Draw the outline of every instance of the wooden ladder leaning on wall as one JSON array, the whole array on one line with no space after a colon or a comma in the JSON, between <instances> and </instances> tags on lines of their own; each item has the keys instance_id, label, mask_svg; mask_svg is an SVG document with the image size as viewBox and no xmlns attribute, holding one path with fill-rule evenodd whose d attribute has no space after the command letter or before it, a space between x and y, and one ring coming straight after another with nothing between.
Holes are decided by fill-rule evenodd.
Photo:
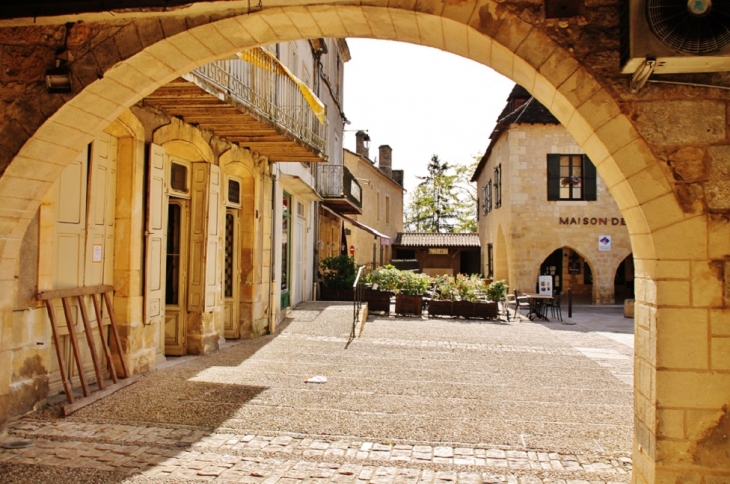
<instances>
[{"instance_id":1,"label":"wooden ladder leaning on wall","mask_svg":"<svg viewBox=\"0 0 730 484\"><path fill-rule=\"evenodd\" d=\"M64 415L68 415L137 381L139 375L130 378L129 372L122 355L120 339L109 294L113 292L113 286L103 285L47 291L39 294L38 299L45 302L51 324L53 337L61 376L67 401L63 408ZM53 299L61 299L70 340L82 390L83 398L75 400L71 382L67 375L62 353L55 314L52 303ZM69 301L72 297L77 300L96 377L98 390L92 392L87 383L77 336L74 330L74 322ZM109 387L105 385L88 315L85 296L89 296L92 300L106 363L113 383ZM110 346L104 336L103 316L104 306L106 306L111 326L110 337L114 341L124 378L120 380L113 362ZM101 296L97 302L97 294Z\"/></svg>"}]
</instances>

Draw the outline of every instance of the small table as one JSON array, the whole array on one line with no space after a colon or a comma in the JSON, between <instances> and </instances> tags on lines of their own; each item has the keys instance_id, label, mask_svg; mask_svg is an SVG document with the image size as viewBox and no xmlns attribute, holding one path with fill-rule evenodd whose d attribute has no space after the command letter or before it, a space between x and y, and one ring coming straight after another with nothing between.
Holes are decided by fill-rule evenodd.
<instances>
[{"instance_id":1,"label":"small table","mask_svg":"<svg viewBox=\"0 0 730 484\"><path fill-rule=\"evenodd\" d=\"M551 300L555 297L551 295L532 293L525 293L524 296L528 297L530 304L530 310L527 316L530 320L534 320L537 316L547 321L549 321L547 315L540 312L541 303L547 300Z\"/></svg>"}]
</instances>

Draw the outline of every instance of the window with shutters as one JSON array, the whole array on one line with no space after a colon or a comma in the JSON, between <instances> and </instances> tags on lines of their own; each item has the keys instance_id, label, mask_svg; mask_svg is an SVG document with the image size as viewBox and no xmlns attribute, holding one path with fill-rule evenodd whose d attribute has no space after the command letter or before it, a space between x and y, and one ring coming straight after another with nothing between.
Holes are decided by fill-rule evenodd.
<instances>
[{"instance_id":1,"label":"window with shutters","mask_svg":"<svg viewBox=\"0 0 730 484\"><path fill-rule=\"evenodd\" d=\"M595 166L586 155L548 154L548 200L579 200L594 201L597 197L596 172Z\"/></svg>"},{"instance_id":2,"label":"window with shutters","mask_svg":"<svg viewBox=\"0 0 730 484\"><path fill-rule=\"evenodd\" d=\"M492 210L492 197L493 189L492 180L489 180L483 188L483 214L486 215Z\"/></svg>"},{"instance_id":3,"label":"window with shutters","mask_svg":"<svg viewBox=\"0 0 730 484\"><path fill-rule=\"evenodd\" d=\"M501 171L501 163L494 168L494 181L493 185L494 197L494 208L496 209L501 207L502 201L502 194Z\"/></svg>"}]
</instances>

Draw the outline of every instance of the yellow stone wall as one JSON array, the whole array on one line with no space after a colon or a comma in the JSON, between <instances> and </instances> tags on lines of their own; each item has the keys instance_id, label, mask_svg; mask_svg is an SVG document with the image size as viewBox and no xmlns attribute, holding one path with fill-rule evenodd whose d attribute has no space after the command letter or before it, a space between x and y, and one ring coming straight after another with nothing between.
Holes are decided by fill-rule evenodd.
<instances>
[{"instance_id":1,"label":"yellow stone wall","mask_svg":"<svg viewBox=\"0 0 730 484\"><path fill-rule=\"evenodd\" d=\"M403 231L403 188L390 179L368 160L348 150L344 150L344 163L361 185L362 189L362 214L350 217L390 237L391 241L395 239L396 234ZM376 244L376 266L380 265L381 249L381 239L368 232L347 222L344 225L352 232L347 238L348 251L350 246L355 245L355 257L357 265L373 264L373 244ZM385 245L383 249L383 264L388 264L392 258L392 250L390 245ZM389 197L389 212L386 216L386 197Z\"/></svg>"},{"instance_id":2,"label":"yellow stone wall","mask_svg":"<svg viewBox=\"0 0 730 484\"><path fill-rule=\"evenodd\" d=\"M511 289L523 292L534 292L541 264L556 249L568 247L580 254L590 265L593 275L593 302L599 304L614 303L614 276L619 265L631 252L629 234L622 215L601 177L597 176L597 201L547 201L547 153L584 154L583 150L561 125L517 124L504 131L494 145L488 162L481 171L477 183L477 191L480 201L478 226L482 251L482 263L487 274L487 244L492 243L494 252L495 279L506 279ZM495 209L493 189L493 210L485 216L481 206L483 199L482 187L490 180L494 181L494 169L500 163L502 168L502 206ZM611 235L611 251L602 252L598 250L598 235ZM570 278L566 266L562 277Z\"/></svg>"},{"instance_id":3,"label":"yellow stone wall","mask_svg":"<svg viewBox=\"0 0 730 484\"><path fill-rule=\"evenodd\" d=\"M114 250L114 308L122 344L123 356L131 375L149 371L164 360L164 330L155 323L144 325L144 294L143 279L144 267L145 181L145 154L149 146L144 139L149 136L157 143L168 146L170 154L216 163L220 162L214 148L221 149L196 128L176 120L158 129L145 118L141 120L129 111L125 111L106 131L118 139L118 171L116 179L115 243ZM55 193L52 188L45 195L38 215L29 226L24 245L33 254L28 258L33 263L20 268L19 278L32 294L27 300L14 302L15 311L9 312L2 341L5 351L0 351L0 390L9 419L24 414L48 396L61 390L60 383L49 389L48 373L58 366L52 339L51 327L44 304L35 300L35 293L53 289L53 269ZM264 260L270 253L271 196L255 196L265 190L271 191L269 160L249 151L228 144L223 147L222 161L228 171L241 176L245 181L242 186L244 212L241 217L241 253L245 261L241 284L240 337L253 337L268 333L268 295L270 284L269 262ZM189 354L203 354L217 349L223 334L221 311L219 307L212 312L189 313L187 345ZM120 371L121 367L115 354L116 368ZM86 341L82 336L79 340L84 348Z\"/></svg>"}]
</instances>

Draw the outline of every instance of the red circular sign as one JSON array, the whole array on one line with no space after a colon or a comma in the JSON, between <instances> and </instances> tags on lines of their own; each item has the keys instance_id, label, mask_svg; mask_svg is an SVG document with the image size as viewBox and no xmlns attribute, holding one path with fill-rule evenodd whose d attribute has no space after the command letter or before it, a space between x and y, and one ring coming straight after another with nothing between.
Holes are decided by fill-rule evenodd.
<instances>
[{"instance_id":1,"label":"red circular sign","mask_svg":"<svg viewBox=\"0 0 730 484\"><path fill-rule=\"evenodd\" d=\"M355 251L355 246L353 245L351 245L349 251L351 255L354 255Z\"/></svg>"}]
</instances>

